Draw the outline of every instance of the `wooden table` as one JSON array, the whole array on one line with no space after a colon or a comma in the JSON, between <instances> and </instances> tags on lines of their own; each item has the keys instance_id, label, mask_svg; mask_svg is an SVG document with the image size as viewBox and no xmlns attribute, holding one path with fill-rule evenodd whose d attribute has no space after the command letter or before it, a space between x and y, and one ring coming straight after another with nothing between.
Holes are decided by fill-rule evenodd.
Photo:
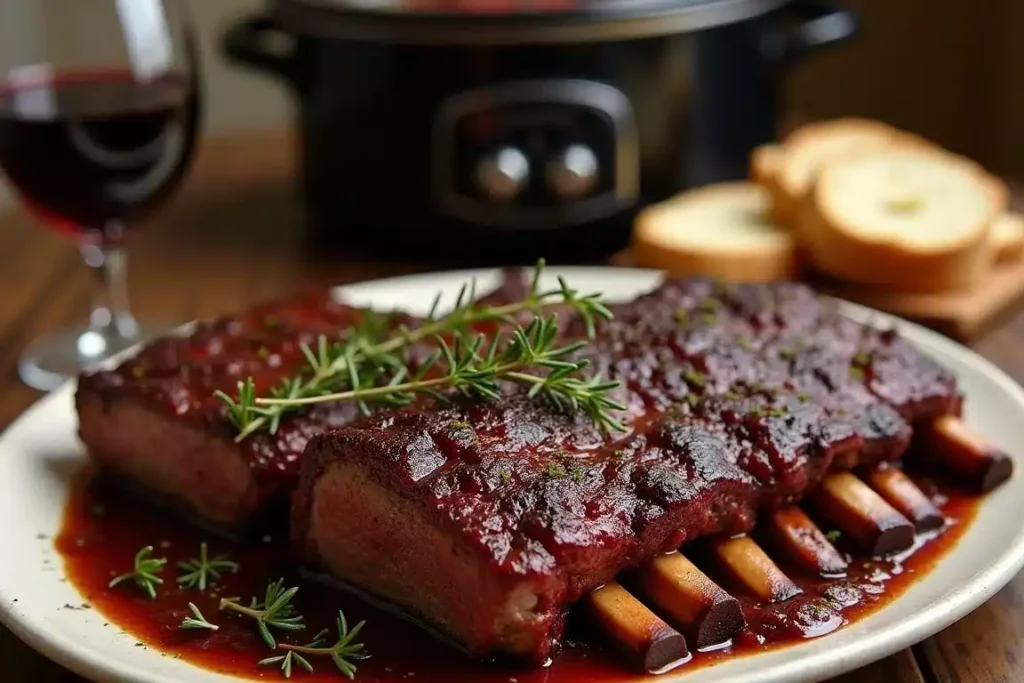
<instances>
[{"instance_id":1,"label":"wooden table","mask_svg":"<svg viewBox=\"0 0 1024 683\"><path fill-rule=\"evenodd\" d=\"M227 141L206 145L185 189L155 224L140 232L131 247L131 289L138 318L172 324L236 310L246 305L301 289L429 269L427 264L369 262L335 255L328 259L307 246L299 207L292 193L290 147L285 137ZM6 294L0 301L0 425L7 425L40 396L19 381L16 368L20 350L38 335L83 322L87 314L91 277L70 240L43 229L20 211L0 218L0 290ZM1024 578L1023 574L981 608L933 638L878 663L835 680L844 683L975 683L1024 681ZM41 657L0 626L1 681L67 683L83 680ZM1024 311L1019 311L975 343L973 348L1024 382Z\"/></svg>"}]
</instances>

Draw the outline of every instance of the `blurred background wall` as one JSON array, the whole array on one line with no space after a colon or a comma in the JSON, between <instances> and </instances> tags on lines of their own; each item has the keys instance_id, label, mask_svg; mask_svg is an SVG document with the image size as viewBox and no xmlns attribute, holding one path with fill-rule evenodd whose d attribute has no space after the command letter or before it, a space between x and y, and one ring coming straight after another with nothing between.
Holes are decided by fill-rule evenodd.
<instances>
[{"instance_id":1,"label":"blurred background wall","mask_svg":"<svg viewBox=\"0 0 1024 683\"><path fill-rule=\"evenodd\" d=\"M790 78L788 115L793 121L853 114L877 117L932 138L954 150L972 156L999 173L1024 179L1024 43L1024 2L1020 0L983 0L971 3L958 0L842 0L860 12L862 27L858 38L839 48L812 56ZM269 79L230 66L220 55L218 44L221 30L233 18L262 6L261 0L193 0L190 5L201 37L206 83L205 134L244 133L275 128L288 122L289 105L285 91ZM10 199L0 179L0 203Z\"/></svg>"},{"instance_id":2,"label":"blurred background wall","mask_svg":"<svg viewBox=\"0 0 1024 683\"><path fill-rule=\"evenodd\" d=\"M1020 0L981 0L973 3L960 0L843 0L844 4L857 10L861 19L861 34L842 47L807 59L791 80L790 95L792 114L802 119L854 114L877 117L929 137L958 152L971 156L998 172L1024 179L1024 34L1024 2Z\"/></svg>"}]
</instances>

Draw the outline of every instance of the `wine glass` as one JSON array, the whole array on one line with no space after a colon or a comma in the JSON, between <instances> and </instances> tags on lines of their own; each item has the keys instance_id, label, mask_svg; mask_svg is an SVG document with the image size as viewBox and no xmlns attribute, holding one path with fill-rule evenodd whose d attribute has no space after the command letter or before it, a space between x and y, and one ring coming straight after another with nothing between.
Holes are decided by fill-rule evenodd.
<instances>
[{"instance_id":1,"label":"wine glass","mask_svg":"<svg viewBox=\"0 0 1024 683\"><path fill-rule=\"evenodd\" d=\"M45 391L146 337L131 312L127 295L125 246L131 232L171 195L188 168L196 141L200 97L195 45L184 0L1 0L0 5L0 167L27 207L47 225L76 239L86 264L96 275L96 293L87 325L36 340L22 354L18 370L26 384Z\"/></svg>"}]
</instances>

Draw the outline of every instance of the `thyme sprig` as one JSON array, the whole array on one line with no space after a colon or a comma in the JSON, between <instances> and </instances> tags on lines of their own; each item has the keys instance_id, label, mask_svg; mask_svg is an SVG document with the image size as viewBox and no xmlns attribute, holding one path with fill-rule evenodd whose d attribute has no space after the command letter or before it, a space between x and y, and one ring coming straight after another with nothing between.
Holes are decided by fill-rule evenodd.
<instances>
[{"instance_id":1,"label":"thyme sprig","mask_svg":"<svg viewBox=\"0 0 1024 683\"><path fill-rule=\"evenodd\" d=\"M583 344L568 345L572 351L556 350L553 345L557 330L554 318L543 318L543 312L554 306L567 306L579 315L590 338L594 336L596 319L609 319L613 316L597 294L582 295L559 277L559 288L540 290L540 277L545 264L541 259L536 266L528 295L520 301L498 306L481 305L477 302L475 280L461 288L452 311L438 318L441 295L436 296L424 324L414 329L400 325L395 335L384 339L388 325L382 325L378 315L368 314L362 323L341 334L343 341L332 341L321 335L315 345L301 346L309 370L285 379L261 398L251 377L239 383L236 398L219 391L215 394L227 407L227 417L238 430L237 442L262 429L275 433L283 415L309 404L326 401L355 400L364 413L369 413L368 399L403 406L415 395L452 387L466 394L493 398L497 396L493 380L503 378L531 385L531 396L543 392L565 407L581 408L604 428L617 424L607 413L619 404L598 400L618 384L573 376L587 365L565 359ZM497 334L485 355L480 355L483 342L470 334L474 324L496 322L514 325L513 339L499 355L496 348ZM414 372L400 353L419 342L433 339L438 349ZM523 372L531 367L525 360L542 354L546 363L534 364L551 371L544 378ZM449 364L445 376L428 378L426 374L442 356ZM531 312L535 318L526 328L516 325L516 314ZM542 329L545 336L534 337ZM522 343L524 337L533 344Z\"/></svg>"},{"instance_id":2,"label":"thyme sprig","mask_svg":"<svg viewBox=\"0 0 1024 683\"><path fill-rule=\"evenodd\" d=\"M488 344L484 335L469 336L460 332L455 334L451 344L441 337L436 338L438 348L408 381L405 372L399 372L388 384L377 386L363 382L355 365L349 365L351 390L304 398L258 400L259 405L306 405L328 401L357 401L378 400L393 405L408 405L421 393L446 401L437 391L443 389L453 390L466 396L490 399L501 397L497 381L502 379L527 386L530 399L542 393L560 407L574 411L582 410L601 428L621 430L622 426L612 415L611 410L624 410L625 406L609 397L608 392L619 386L618 382L603 381L600 377L583 378L578 375L590 365L587 360L569 360L571 356L584 346L586 342L579 341L560 346L556 344L558 332L557 316L534 318L527 327L516 326L505 344L495 335ZM439 376L427 377L442 358L445 368ZM545 375L530 374L531 369L547 370Z\"/></svg>"},{"instance_id":3,"label":"thyme sprig","mask_svg":"<svg viewBox=\"0 0 1024 683\"><path fill-rule=\"evenodd\" d=\"M177 583L183 586L205 591L209 583L220 578L226 572L237 572L239 565L232 561L228 560L226 555L222 554L209 558L207 543L203 542L200 546L200 553L198 558L191 558L177 564L178 568L187 573L177 578Z\"/></svg>"},{"instance_id":4,"label":"thyme sprig","mask_svg":"<svg viewBox=\"0 0 1024 683\"><path fill-rule=\"evenodd\" d=\"M339 610L337 622L338 641L330 647L322 647L323 640L326 636L327 631L321 632L311 644L304 646L282 644L281 648L289 652L313 656L330 656L335 665L343 675L350 679L354 679L357 667L351 660L367 659L369 655L364 651L364 644L353 642L366 622L360 622L350 630L344 612Z\"/></svg>"},{"instance_id":5,"label":"thyme sprig","mask_svg":"<svg viewBox=\"0 0 1024 683\"><path fill-rule=\"evenodd\" d=\"M293 668L293 664L297 664L308 673L313 673L314 669L307 659L297 652L293 651L289 651L284 655L270 657L257 662L257 666L268 666L280 663L281 672L285 678L290 679ZM314 640L310 647L318 645L321 641Z\"/></svg>"},{"instance_id":6,"label":"thyme sprig","mask_svg":"<svg viewBox=\"0 0 1024 683\"><path fill-rule=\"evenodd\" d=\"M199 609L194 603L189 602L188 606L192 616L190 617L186 616L182 621L180 625L180 629L185 630L192 630L203 629L215 631L220 627L208 621Z\"/></svg>"},{"instance_id":7,"label":"thyme sprig","mask_svg":"<svg viewBox=\"0 0 1024 683\"><path fill-rule=\"evenodd\" d=\"M146 546L138 551L134 559L134 566L133 571L117 576L109 582L108 587L113 588L126 581L131 580L148 595L151 599L155 599L157 586L162 585L164 581L156 574L162 571L163 567L167 562L166 558L152 558L153 546Z\"/></svg>"},{"instance_id":8,"label":"thyme sprig","mask_svg":"<svg viewBox=\"0 0 1024 683\"><path fill-rule=\"evenodd\" d=\"M248 608L231 598L222 598L218 609L233 611L255 619L261 637L271 649L276 649L277 644L270 630L272 628L293 632L305 630L304 617L296 611L292 601L299 589L295 587L284 589L283 578L269 584L266 590L264 601L260 604L254 596Z\"/></svg>"}]
</instances>

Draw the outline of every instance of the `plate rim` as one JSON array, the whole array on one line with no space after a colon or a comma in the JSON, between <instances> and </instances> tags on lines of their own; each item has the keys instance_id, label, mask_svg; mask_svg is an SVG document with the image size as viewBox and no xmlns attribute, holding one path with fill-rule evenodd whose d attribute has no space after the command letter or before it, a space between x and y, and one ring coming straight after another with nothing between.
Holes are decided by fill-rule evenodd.
<instances>
[{"instance_id":1,"label":"plate rim","mask_svg":"<svg viewBox=\"0 0 1024 683\"><path fill-rule=\"evenodd\" d=\"M794 657L763 672L757 683L807 683L853 670L884 658L934 635L979 607L1013 579L1024 567L1024 529L1023 525L1009 544L994 561L937 600L880 631L863 634L829 651ZM104 656L101 650L88 646L69 637L48 632L40 620L31 615L18 615L4 585L0 583L0 622L22 641L50 660L79 675L101 683L183 683L182 679L151 671L133 663L125 663ZM1024 388L999 367L969 348L925 327L890 314L836 298L844 315L866 324L896 326L915 343L919 340L962 363L1013 398L1024 415ZM400 287L440 279L493 277L501 268L475 268L416 273L375 279L330 287L333 294L342 296L355 290L385 286ZM0 432L1 445L16 428L35 419L63 397L72 398L77 380L72 379L40 397ZM545 270L564 274L570 281L573 275L609 271L621 278L656 282L665 275L657 270L603 266L566 266L550 265ZM682 670L658 678L665 683L686 683L687 671ZM244 680L196 667L197 671L229 681ZM115 363L137 351L134 346L107 362ZM197 324L192 320L175 329L179 333ZM897 606L901 597L890 603Z\"/></svg>"}]
</instances>

